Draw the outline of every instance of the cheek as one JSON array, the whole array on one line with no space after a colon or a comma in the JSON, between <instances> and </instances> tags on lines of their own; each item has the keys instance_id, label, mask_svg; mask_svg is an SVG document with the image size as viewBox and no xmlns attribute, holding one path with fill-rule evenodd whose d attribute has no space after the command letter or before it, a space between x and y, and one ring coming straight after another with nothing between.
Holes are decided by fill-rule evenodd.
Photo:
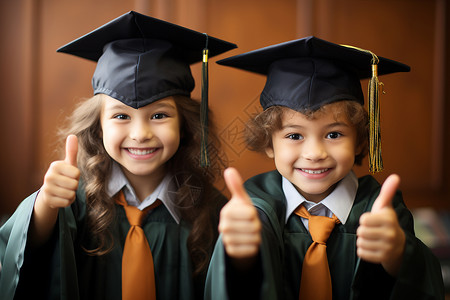
<instances>
[{"instance_id":1,"label":"cheek","mask_svg":"<svg viewBox=\"0 0 450 300\"><path fill-rule=\"evenodd\" d=\"M345 164L353 165L355 160L355 157L357 153L354 145L349 145L346 147L344 147L339 150L341 151L336 152L336 159Z\"/></svg>"},{"instance_id":2,"label":"cheek","mask_svg":"<svg viewBox=\"0 0 450 300\"><path fill-rule=\"evenodd\" d=\"M180 142L181 134L180 136L180 131L178 127L172 126L174 127L169 128L163 132L160 136L160 137L162 141L166 146L176 150L178 149Z\"/></svg>"},{"instance_id":3,"label":"cheek","mask_svg":"<svg viewBox=\"0 0 450 300\"><path fill-rule=\"evenodd\" d=\"M121 133L118 129L113 126L107 126L102 128L102 136L103 144L105 148L109 154L116 149L116 147L120 146Z\"/></svg>"},{"instance_id":4,"label":"cheek","mask_svg":"<svg viewBox=\"0 0 450 300\"><path fill-rule=\"evenodd\" d=\"M292 146L284 144L282 145L274 145L274 157L277 162L286 163L291 163L297 160L298 159L298 155L297 154L299 150L298 146Z\"/></svg>"}]
</instances>

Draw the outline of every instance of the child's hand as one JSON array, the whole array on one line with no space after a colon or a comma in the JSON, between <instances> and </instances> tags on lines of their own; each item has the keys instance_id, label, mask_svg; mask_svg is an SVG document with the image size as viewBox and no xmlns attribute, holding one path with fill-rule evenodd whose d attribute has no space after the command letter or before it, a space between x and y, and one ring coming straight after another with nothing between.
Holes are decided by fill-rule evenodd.
<instances>
[{"instance_id":1,"label":"child's hand","mask_svg":"<svg viewBox=\"0 0 450 300\"><path fill-rule=\"evenodd\" d=\"M402 228L400 227L396 213L392 206L392 200L400 183L400 177L394 174L388 177L384 183L378 197L374 203L371 212L363 214L360 218L360 225L357 231L357 254L360 258L373 263L381 263L385 270L393 276L397 275L401 264L405 246L405 234Z\"/></svg>"},{"instance_id":2,"label":"child's hand","mask_svg":"<svg viewBox=\"0 0 450 300\"><path fill-rule=\"evenodd\" d=\"M46 206L54 209L69 206L75 200L76 190L77 190L80 173L79 169L77 167L77 163L78 141L76 135L68 135L66 142L66 155L64 160L60 161L56 161L51 164L44 178L44 183L39 193L37 200Z\"/></svg>"},{"instance_id":3,"label":"child's hand","mask_svg":"<svg viewBox=\"0 0 450 300\"><path fill-rule=\"evenodd\" d=\"M66 142L66 156L64 161L56 161L51 164L44 178L44 183L37 196L28 235L29 239L28 244L32 247L38 247L47 241L51 234L56 223L58 215L58 208L69 206L75 199L80 172L77 166L77 161L78 141L76 135L68 135Z\"/></svg>"},{"instance_id":4,"label":"child's hand","mask_svg":"<svg viewBox=\"0 0 450 300\"><path fill-rule=\"evenodd\" d=\"M243 260L256 257L259 251L259 247L261 242L261 223L257 212L243 186L242 178L236 169L232 168L227 168L224 173L224 178L232 197L228 203L222 209L220 215L219 231L221 232L224 246L227 253L232 259Z\"/></svg>"}]
</instances>

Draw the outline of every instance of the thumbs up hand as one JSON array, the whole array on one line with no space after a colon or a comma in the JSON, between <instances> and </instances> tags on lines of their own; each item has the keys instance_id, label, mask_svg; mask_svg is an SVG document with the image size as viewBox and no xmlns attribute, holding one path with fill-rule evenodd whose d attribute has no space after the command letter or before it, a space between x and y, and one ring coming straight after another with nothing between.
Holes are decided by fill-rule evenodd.
<instances>
[{"instance_id":1,"label":"thumbs up hand","mask_svg":"<svg viewBox=\"0 0 450 300\"><path fill-rule=\"evenodd\" d=\"M80 172L77 166L78 138L74 135L68 135L66 142L66 155L64 160L60 161L56 161L51 164L44 178L44 182L37 199L47 206L54 209L68 206L75 200L76 190L77 190Z\"/></svg>"},{"instance_id":2,"label":"thumbs up hand","mask_svg":"<svg viewBox=\"0 0 450 300\"><path fill-rule=\"evenodd\" d=\"M360 218L360 225L357 231L357 254L360 258L373 263L380 263L389 274L396 276L399 270L401 264L405 246L405 234L398 221L396 213L392 206L392 201L400 182L399 176L394 174L388 177L385 181L378 196L373 205L371 212L364 213Z\"/></svg>"},{"instance_id":3,"label":"thumbs up hand","mask_svg":"<svg viewBox=\"0 0 450 300\"><path fill-rule=\"evenodd\" d=\"M70 206L75 199L80 173L77 167L77 163L78 141L76 135L68 135L66 142L66 156L64 160L52 162L44 178L44 183L40 190L36 199L28 235L29 240L27 242L30 247L39 247L49 239L56 223L58 215L58 208Z\"/></svg>"},{"instance_id":4,"label":"thumbs up hand","mask_svg":"<svg viewBox=\"0 0 450 300\"><path fill-rule=\"evenodd\" d=\"M242 263L247 259L247 264L251 258L256 258L259 251L259 246L261 242L261 223L257 212L243 186L243 182L241 177L237 170L233 168L227 168L224 173L225 182L231 193L231 198L227 204L222 208L220 215L219 230L222 234L222 238L225 249L228 255L233 259L238 260ZM243 267L241 264L239 267Z\"/></svg>"}]
</instances>

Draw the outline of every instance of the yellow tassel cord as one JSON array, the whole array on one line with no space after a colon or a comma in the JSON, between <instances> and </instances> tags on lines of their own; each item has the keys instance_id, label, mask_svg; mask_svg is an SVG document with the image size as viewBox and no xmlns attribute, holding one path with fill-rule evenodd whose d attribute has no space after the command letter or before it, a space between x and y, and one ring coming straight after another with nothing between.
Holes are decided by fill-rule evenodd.
<instances>
[{"instance_id":1,"label":"yellow tassel cord","mask_svg":"<svg viewBox=\"0 0 450 300\"><path fill-rule=\"evenodd\" d=\"M208 79L208 35L204 34L206 35L206 44L205 49L203 49L202 73L201 96L201 109L200 113L201 123L201 143L200 164L202 167L206 167L210 165L209 159L207 147L208 147L208 84L209 86Z\"/></svg>"},{"instance_id":2,"label":"yellow tassel cord","mask_svg":"<svg viewBox=\"0 0 450 300\"><path fill-rule=\"evenodd\" d=\"M369 171L372 173L381 172L383 169L383 165L381 147L381 138L380 115L379 88L384 86L382 82L379 81L378 76L378 71L377 69L379 61L378 57L371 51L352 46L342 45L343 46L351 48L368 53L372 56L371 65L372 63L372 76L369 80L368 89L368 103L369 125ZM383 88L381 93L384 93Z\"/></svg>"},{"instance_id":3,"label":"yellow tassel cord","mask_svg":"<svg viewBox=\"0 0 450 300\"><path fill-rule=\"evenodd\" d=\"M383 166L381 146L381 138L380 115L379 93L379 89L384 83L379 82L377 72L378 57L372 53L373 58L372 63L372 77L369 81L368 92L369 129L369 170L371 173L380 172L383 170Z\"/></svg>"}]
</instances>

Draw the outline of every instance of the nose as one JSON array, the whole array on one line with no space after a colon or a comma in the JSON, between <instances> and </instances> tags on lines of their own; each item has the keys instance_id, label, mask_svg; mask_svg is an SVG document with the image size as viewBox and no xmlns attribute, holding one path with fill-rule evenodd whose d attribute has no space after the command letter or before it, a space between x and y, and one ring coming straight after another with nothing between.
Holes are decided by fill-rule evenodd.
<instances>
[{"instance_id":1,"label":"nose","mask_svg":"<svg viewBox=\"0 0 450 300\"><path fill-rule=\"evenodd\" d=\"M303 143L302 150L302 157L307 160L312 161L318 161L326 159L328 155L327 154L326 148L322 141L321 141L317 139L308 139L310 140L305 140L305 143Z\"/></svg>"},{"instance_id":2,"label":"nose","mask_svg":"<svg viewBox=\"0 0 450 300\"><path fill-rule=\"evenodd\" d=\"M151 139L153 135L151 127L146 120L143 120L135 119L130 129L130 138L140 143L144 142Z\"/></svg>"}]
</instances>

